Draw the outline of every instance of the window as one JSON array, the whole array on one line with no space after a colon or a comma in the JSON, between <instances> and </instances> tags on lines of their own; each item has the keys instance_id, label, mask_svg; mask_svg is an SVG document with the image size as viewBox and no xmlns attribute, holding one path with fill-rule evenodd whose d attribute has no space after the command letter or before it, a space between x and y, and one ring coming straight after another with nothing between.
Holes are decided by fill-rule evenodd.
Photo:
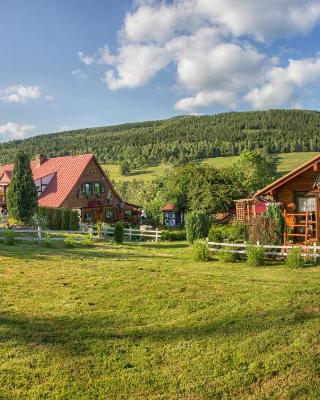
<instances>
[{"instance_id":1,"label":"window","mask_svg":"<svg viewBox=\"0 0 320 400\"><path fill-rule=\"evenodd\" d=\"M87 211L89 212L85 212L84 217L85 222L93 222L94 218L94 214L93 211Z\"/></svg>"},{"instance_id":2,"label":"window","mask_svg":"<svg viewBox=\"0 0 320 400\"><path fill-rule=\"evenodd\" d=\"M127 209L126 211L125 209L125 218L126 218L130 219L133 215L133 211L131 209Z\"/></svg>"},{"instance_id":3,"label":"window","mask_svg":"<svg viewBox=\"0 0 320 400\"><path fill-rule=\"evenodd\" d=\"M100 198L101 196L104 192L104 185L102 183L98 182L93 184L94 192L95 197Z\"/></svg>"},{"instance_id":4,"label":"window","mask_svg":"<svg viewBox=\"0 0 320 400\"><path fill-rule=\"evenodd\" d=\"M100 198L103 193L105 192L105 188L103 183L97 182L89 182L81 185L81 188L77 193L78 198L86 197L87 198L93 197Z\"/></svg>"},{"instance_id":5,"label":"window","mask_svg":"<svg viewBox=\"0 0 320 400\"><path fill-rule=\"evenodd\" d=\"M316 209L316 198L314 197L299 197L301 196L297 197L297 204L298 212L314 212Z\"/></svg>"},{"instance_id":6,"label":"window","mask_svg":"<svg viewBox=\"0 0 320 400\"><path fill-rule=\"evenodd\" d=\"M107 222L112 222L114 218L114 210L112 209L106 209L105 213L105 217Z\"/></svg>"}]
</instances>

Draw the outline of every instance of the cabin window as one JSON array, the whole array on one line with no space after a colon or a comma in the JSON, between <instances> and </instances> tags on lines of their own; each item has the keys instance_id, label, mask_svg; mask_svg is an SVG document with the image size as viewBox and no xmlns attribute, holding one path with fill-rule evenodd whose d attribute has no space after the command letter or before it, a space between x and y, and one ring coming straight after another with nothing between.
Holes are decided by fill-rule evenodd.
<instances>
[{"instance_id":1,"label":"cabin window","mask_svg":"<svg viewBox=\"0 0 320 400\"><path fill-rule=\"evenodd\" d=\"M298 196L297 199L297 206L298 212L315 212L316 210L316 198L314 197L308 197Z\"/></svg>"},{"instance_id":2,"label":"cabin window","mask_svg":"<svg viewBox=\"0 0 320 400\"><path fill-rule=\"evenodd\" d=\"M114 210L112 209L106 209L105 214L105 218L107 222L112 222L114 219Z\"/></svg>"}]
</instances>

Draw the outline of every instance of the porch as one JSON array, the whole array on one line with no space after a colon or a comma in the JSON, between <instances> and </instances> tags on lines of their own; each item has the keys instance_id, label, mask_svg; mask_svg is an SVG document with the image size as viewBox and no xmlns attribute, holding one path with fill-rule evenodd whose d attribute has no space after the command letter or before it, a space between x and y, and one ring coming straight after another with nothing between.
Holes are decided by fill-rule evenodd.
<instances>
[{"instance_id":1,"label":"porch","mask_svg":"<svg viewBox=\"0 0 320 400\"><path fill-rule=\"evenodd\" d=\"M319 211L320 203L318 190L306 193L295 193L295 201L287 205L283 213L285 222L284 241L285 245L290 243L307 244L319 242Z\"/></svg>"}]
</instances>

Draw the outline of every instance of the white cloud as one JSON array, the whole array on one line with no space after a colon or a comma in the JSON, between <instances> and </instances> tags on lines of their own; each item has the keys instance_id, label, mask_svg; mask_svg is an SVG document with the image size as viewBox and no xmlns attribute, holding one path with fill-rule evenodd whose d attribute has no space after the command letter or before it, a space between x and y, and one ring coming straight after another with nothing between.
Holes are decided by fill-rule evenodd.
<instances>
[{"instance_id":1,"label":"white cloud","mask_svg":"<svg viewBox=\"0 0 320 400\"><path fill-rule=\"evenodd\" d=\"M76 76L82 79L85 79L89 76L80 69L75 69L77 70L73 70L72 73L73 76Z\"/></svg>"},{"instance_id":2,"label":"white cloud","mask_svg":"<svg viewBox=\"0 0 320 400\"><path fill-rule=\"evenodd\" d=\"M108 70L105 75L105 80L111 90L117 90L123 88L133 88L141 86L147 82L158 72L166 66L170 62L170 58L167 53L162 50L164 49L154 46L150 46L136 45L132 44L121 48L118 56L114 61L116 68L116 72L113 70Z\"/></svg>"},{"instance_id":3,"label":"white cloud","mask_svg":"<svg viewBox=\"0 0 320 400\"><path fill-rule=\"evenodd\" d=\"M1 125L0 126L0 139L1 141L24 138L28 132L36 128L32 125L20 125L16 123L12 122L8 122L8 123Z\"/></svg>"},{"instance_id":4,"label":"white cloud","mask_svg":"<svg viewBox=\"0 0 320 400\"><path fill-rule=\"evenodd\" d=\"M79 51L78 54L79 60L86 65L90 65L94 63L95 61L94 57L92 57L83 53L84 52Z\"/></svg>"},{"instance_id":5,"label":"white cloud","mask_svg":"<svg viewBox=\"0 0 320 400\"><path fill-rule=\"evenodd\" d=\"M37 86L32 86L14 85L16 86L11 86L6 88L2 90L0 90L0 100L4 102L15 103L25 103L27 100L32 99L36 99L40 97L41 97L41 92L39 87Z\"/></svg>"},{"instance_id":6,"label":"white cloud","mask_svg":"<svg viewBox=\"0 0 320 400\"><path fill-rule=\"evenodd\" d=\"M312 59L293 60L289 60L289 64L286 68L280 67L274 67L266 74L265 81L261 86L253 88L245 97L245 99L253 108L258 109L276 107L293 104L295 103L299 92L310 85L315 83L320 84L320 56Z\"/></svg>"},{"instance_id":7,"label":"white cloud","mask_svg":"<svg viewBox=\"0 0 320 400\"><path fill-rule=\"evenodd\" d=\"M126 16L123 33L126 39L135 42L145 42L152 41L163 42L170 38L174 31L176 22L178 15L177 8L172 6L165 6L163 3L158 6L152 7L153 6L144 5L140 6L135 13L130 13Z\"/></svg>"},{"instance_id":8,"label":"white cloud","mask_svg":"<svg viewBox=\"0 0 320 400\"><path fill-rule=\"evenodd\" d=\"M230 108L236 107L236 95L232 92L215 90L217 91L202 91L198 92L195 96L191 97L184 98L178 101L175 106L179 110L191 112L198 108L205 107L209 105L214 106L224 106Z\"/></svg>"},{"instance_id":9,"label":"white cloud","mask_svg":"<svg viewBox=\"0 0 320 400\"><path fill-rule=\"evenodd\" d=\"M238 37L245 34L253 35L257 39L262 41L278 37L286 37L295 35L308 33L319 21L320 17L320 4L318 0L235 0L195 0L197 12L207 18L207 20L223 25L229 29L234 36Z\"/></svg>"},{"instance_id":10,"label":"white cloud","mask_svg":"<svg viewBox=\"0 0 320 400\"><path fill-rule=\"evenodd\" d=\"M92 56L79 52L79 59L87 65L96 64L109 66L103 78L110 90L129 89L143 86L171 63L176 69L176 81L182 98L176 102L176 108L189 112L202 107L219 106L234 108L244 103L249 104L254 108L261 108L264 104L272 106L283 105L293 101L298 89L302 89L309 81L304 79L298 84L298 78L292 79L293 70L302 77L303 73L298 67L299 60L289 62L288 68L281 67L277 58L265 55L261 49L261 43L291 36L306 34L320 21L320 0L223 0L173 0L169 2L157 0L135 0L133 10L126 14L122 28L119 33L119 45L115 52L111 52L108 46L101 48ZM301 59L304 68L309 61ZM310 66L310 75L315 74Z\"/></svg>"}]
</instances>

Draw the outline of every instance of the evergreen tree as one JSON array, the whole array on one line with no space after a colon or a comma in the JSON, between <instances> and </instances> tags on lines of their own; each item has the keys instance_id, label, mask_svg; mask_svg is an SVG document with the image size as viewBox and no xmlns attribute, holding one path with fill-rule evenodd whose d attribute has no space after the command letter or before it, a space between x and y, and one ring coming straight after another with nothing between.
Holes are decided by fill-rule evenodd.
<instances>
[{"instance_id":1,"label":"evergreen tree","mask_svg":"<svg viewBox=\"0 0 320 400\"><path fill-rule=\"evenodd\" d=\"M32 175L30 164L30 159L28 155L22 151L18 151L15 160L12 179L7 192L7 204L10 215L12 217L23 223L29 223L31 219L37 210L38 204L38 196L36 187Z\"/></svg>"}]
</instances>

